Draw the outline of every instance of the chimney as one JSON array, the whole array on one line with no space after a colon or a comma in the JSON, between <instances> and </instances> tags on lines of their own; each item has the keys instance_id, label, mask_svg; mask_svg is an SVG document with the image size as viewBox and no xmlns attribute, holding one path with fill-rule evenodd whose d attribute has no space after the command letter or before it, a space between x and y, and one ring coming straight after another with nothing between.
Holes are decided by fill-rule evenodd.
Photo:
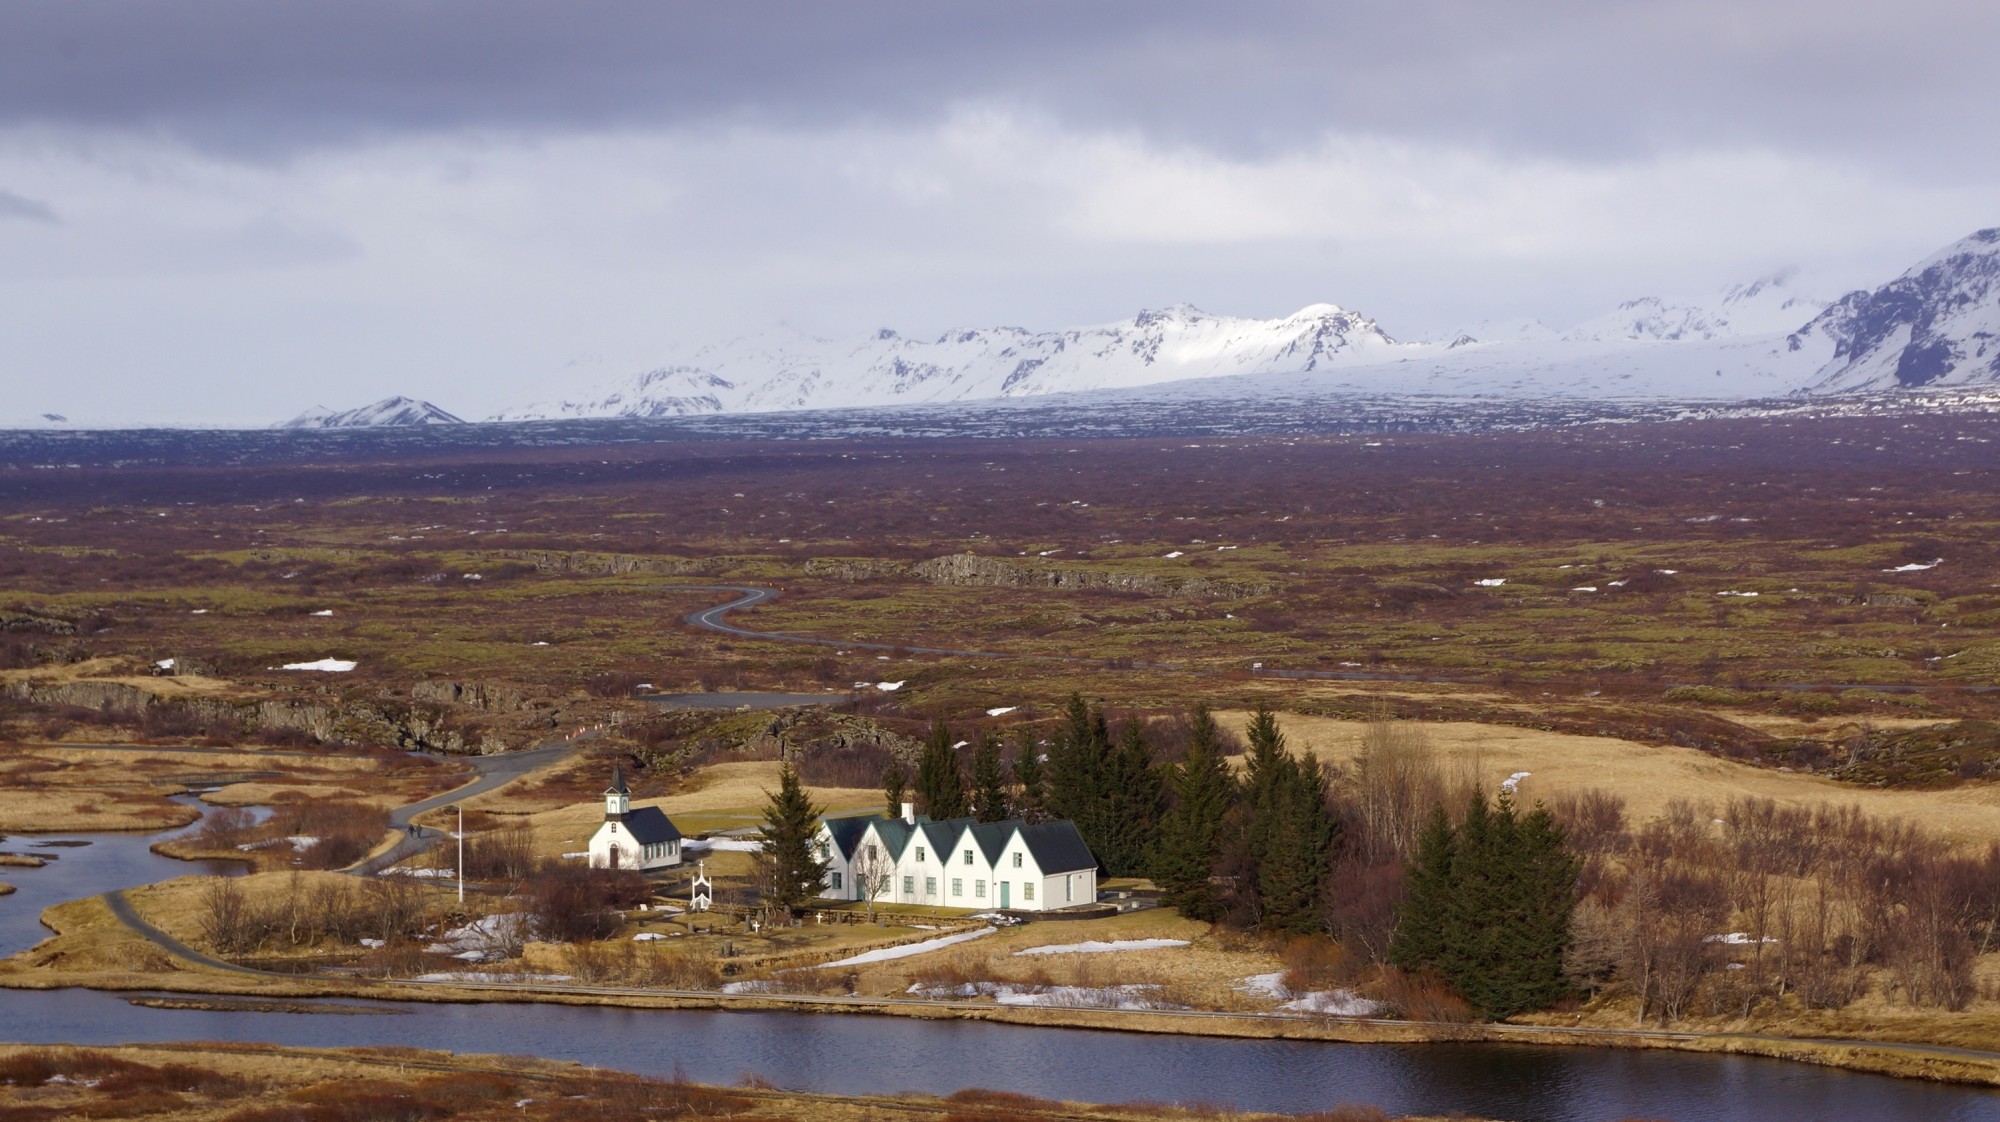
<instances>
[{"instance_id":1,"label":"chimney","mask_svg":"<svg viewBox=\"0 0 2000 1122\"><path fill-rule=\"evenodd\" d=\"M915 814L913 802L906 801L901 804L902 818L905 823L915 825Z\"/></svg>"}]
</instances>

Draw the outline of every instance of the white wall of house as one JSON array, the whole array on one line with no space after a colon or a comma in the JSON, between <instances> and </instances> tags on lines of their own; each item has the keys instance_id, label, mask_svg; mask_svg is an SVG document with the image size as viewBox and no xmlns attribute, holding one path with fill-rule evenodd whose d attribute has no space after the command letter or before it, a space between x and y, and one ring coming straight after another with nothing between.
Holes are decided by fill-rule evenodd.
<instances>
[{"instance_id":1,"label":"white wall of house","mask_svg":"<svg viewBox=\"0 0 2000 1122\"><path fill-rule=\"evenodd\" d=\"M983 850L968 835L960 838L950 853L936 852L930 839L921 835L907 845L888 881L875 895L876 901L980 910L1006 909L1024 911L1054 910L1096 901L1096 872L1093 868L1072 873L1044 873L1018 832L1010 838L995 862L989 862ZM830 831L822 825L820 837L830 867L823 899L861 900L863 887L855 880L854 866L870 844L887 854L888 847L872 823L855 842L856 860L844 859L832 844Z\"/></svg>"},{"instance_id":2,"label":"white wall of house","mask_svg":"<svg viewBox=\"0 0 2000 1122\"><path fill-rule=\"evenodd\" d=\"M620 823L607 821L601 824L589 841L589 865L594 868L622 868L646 871L678 865L683 859L683 849L679 841L670 841L648 845L640 844ZM615 846L618 852L615 862L611 852Z\"/></svg>"}]
</instances>

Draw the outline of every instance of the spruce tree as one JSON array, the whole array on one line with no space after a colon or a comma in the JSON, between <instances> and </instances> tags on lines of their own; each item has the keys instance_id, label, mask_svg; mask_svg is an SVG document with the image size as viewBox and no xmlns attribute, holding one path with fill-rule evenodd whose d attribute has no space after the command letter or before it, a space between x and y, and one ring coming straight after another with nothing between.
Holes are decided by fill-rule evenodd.
<instances>
[{"instance_id":1,"label":"spruce tree","mask_svg":"<svg viewBox=\"0 0 2000 1122\"><path fill-rule=\"evenodd\" d=\"M1246 729L1249 746L1246 762L1243 793L1248 812L1245 818L1247 833L1242 841L1253 863L1261 861L1267 847L1267 839L1277 817L1277 794L1287 783L1295 764L1286 750L1285 740L1273 713L1260 703Z\"/></svg>"},{"instance_id":2,"label":"spruce tree","mask_svg":"<svg viewBox=\"0 0 2000 1122\"><path fill-rule=\"evenodd\" d=\"M1107 761L1098 826L1103 848L1092 847L1109 876L1142 876L1148 871L1156 842L1163 798L1163 785L1141 722L1136 719L1127 720Z\"/></svg>"},{"instance_id":3,"label":"spruce tree","mask_svg":"<svg viewBox=\"0 0 2000 1122\"><path fill-rule=\"evenodd\" d=\"M761 833L763 847L759 854L766 907L791 914L821 893L829 865L817 846L817 835L824 808L812 805L792 763L786 761L781 770L779 791L769 794Z\"/></svg>"},{"instance_id":4,"label":"spruce tree","mask_svg":"<svg viewBox=\"0 0 2000 1122\"><path fill-rule=\"evenodd\" d=\"M1405 871L1405 895L1399 911L1388 954L1390 963L1409 971L1438 970L1442 961L1446 915L1456 891L1453 868L1457 850L1457 834L1442 804L1436 805Z\"/></svg>"},{"instance_id":5,"label":"spruce tree","mask_svg":"<svg viewBox=\"0 0 2000 1122\"><path fill-rule=\"evenodd\" d=\"M1016 735L1016 753L1012 770L1015 783L1014 800L1015 814L1031 823L1041 822L1045 816L1046 795L1045 768L1041 759L1041 749L1032 730L1022 729Z\"/></svg>"},{"instance_id":6,"label":"spruce tree","mask_svg":"<svg viewBox=\"0 0 2000 1122\"><path fill-rule=\"evenodd\" d=\"M1160 887L1162 905L1178 909L1186 918L1211 922L1220 918L1224 909L1212 877L1220 852L1224 823L1237 789L1220 750L1220 733L1205 705L1197 705L1190 716L1190 745L1182 761L1169 772L1169 783L1174 803L1162 823L1153 865L1153 878Z\"/></svg>"},{"instance_id":7,"label":"spruce tree","mask_svg":"<svg viewBox=\"0 0 2000 1122\"><path fill-rule=\"evenodd\" d=\"M1110 747L1108 728L1102 711L1089 706L1080 696L1073 694L1066 708L1064 722L1050 742L1046 770L1046 807L1050 818L1071 820L1101 862L1107 839L1105 800Z\"/></svg>"},{"instance_id":8,"label":"spruce tree","mask_svg":"<svg viewBox=\"0 0 2000 1122\"><path fill-rule=\"evenodd\" d=\"M886 798L886 815L894 819L902 814L902 804L909 799L909 773L900 761L892 759L885 768L883 775L883 786Z\"/></svg>"},{"instance_id":9,"label":"spruce tree","mask_svg":"<svg viewBox=\"0 0 2000 1122\"><path fill-rule=\"evenodd\" d=\"M918 762L916 791L925 813L935 821L967 817L969 813L964 777L949 727L941 717L934 721Z\"/></svg>"},{"instance_id":10,"label":"spruce tree","mask_svg":"<svg viewBox=\"0 0 2000 1122\"><path fill-rule=\"evenodd\" d=\"M1009 818L1009 807L999 739L988 731L982 735L974 753L972 783L972 814L979 822L996 822Z\"/></svg>"},{"instance_id":11,"label":"spruce tree","mask_svg":"<svg viewBox=\"0 0 2000 1122\"><path fill-rule=\"evenodd\" d=\"M1328 790L1323 773L1312 759L1291 757L1287 752L1288 765L1279 769L1270 804L1272 816L1259 869L1259 893L1263 929L1304 935L1324 930L1320 906L1320 887L1330 869L1337 824L1327 805Z\"/></svg>"}]
</instances>

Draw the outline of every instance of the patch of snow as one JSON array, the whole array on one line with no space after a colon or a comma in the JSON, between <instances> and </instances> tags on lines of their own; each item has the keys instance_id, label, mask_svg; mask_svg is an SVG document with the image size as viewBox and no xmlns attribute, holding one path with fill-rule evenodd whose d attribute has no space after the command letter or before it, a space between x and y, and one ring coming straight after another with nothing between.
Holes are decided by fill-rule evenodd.
<instances>
[{"instance_id":1,"label":"patch of snow","mask_svg":"<svg viewBox=\"0 0 2000 1122\"><path fill-rule=\"evenodd\" d=\"M349 672L358 666L357 661L324 658L316 661L285 664L277 669L292 671Z\"/></svg>"},{"instance_id":2,"label":"patch of snow","mask_svg":"<svg viewBox=\"0 0 2000 1122\"><path fill-rule=\"evenodd\" d=\"M707 839L689 839L684 842L684 850L691 852L739 852L754 853L763 851L763 842L759 839L735 838L709 838Z\"/></svg>"},{"instance_id":3,"label":"patch of snow","mask_svg":"<svg viewBox=\"0 0 2000 1122\"><path fill-rule=\"evenodd\" d=\"M892 692L899 689L904 685L906 680L902 680L891 682L885 681L876 683L876 688L881 691L888 692Z\"/></svg>"},{"instance_id":4,"label":"patch of snow","mask_svg":"<svg viewBox=\"0 0 2000 1122\"><path fill-rule=\"evenodd\" d=\"M1503 585L1507 582L1505 578L1485 578L1473 582L1475 586L1484 587L1498 587Z\"/></svg>"},{"instance_id":5,"label":"patch of snow","mask_svg":"<svg viewBox=\"0 0 2000 1122\"><path fill-rule=\"evenodd\" d=\"M335 613L330 609L311 612L309 615L315 617L331 617Z\"/></svg>"},{"instance_id":6,"label":"patch of snow","mask_svg":"<svg viewBox=\"0 0 2000 1122\"><path fill-rule=\"evenodd\" d=\"M1019 706L1005 706L986 709L986 715L990 717L998 717L1006 715L1017 710Z\"/></svg>"},{"instance_id":7,"label":"patch of snow","mask_svg":"<svg viewBox=\"0 0 2000 1122\"><path fill-rule=\"evenodd\" d=\"M1518 793L1518 784L1533 773L1526 771L1519 771L1511 775L1501 783L1501 790L1511 793Z\"/></svg>"},{"instance_id":8,"label":"patch of snow","mask_svg":"<svg viewBox=\"0 0 2000 1122\"><path fill-rule=\"evenodd\" d=\"M1717 596L1726 597L1731 597L1754 598L1759 596L1759 593L1755 591L1747 591L1725 590L1716 593Z\"/></svg>"},{"instance_id":9,"label":"patch of snow","mask_svg":"<svg viewBox=\"0 0 2000 1122\"><path fill-rule=\"evenodd\" d=\"M1663 569L1655 569L1654 572L1661 575L1677 575L1678 570L1661 568Z\"/></svg>"},{"instance_id":10,"label":"patch of snow","mask_svg":"<svg viewBox=\"0 0 2000 1122\"><path fill-rule=\"evenodd\" d=\"M1707 943L1729 945L1754 945L1760 941L1746 932L1732 932L1728 933L1706 936L1703 941ZM1779 942L1777 938L1766 936L1761 941L1765 944L1774 944Z\"/></svg>"},{"instance_id":11,"label":"patch of snow","mask_svg":"<svg viewBox=\"0 0 2000 1122\"><path fill-rule=\"evenodd\" d=\"M455 872L449 869L421 868L406 866L395 866L382 870L381 875L396 875L420 878L447 878L455 876Z\"/></svg>"},{"instance_id":12,"label":"patch of snow","mask_svg":"<svg viewBox=\"0 0 2000 1122\"><path fill-rule=\"evenodd\" d=\"M155 667L164 670L172 670L176 665L176 660L172 658L155 661Z\"/></svg>"},{"instance_id":13,"label":"patch of snow","mask_svg":"<svg viewBox=\"0 0 2000 1122\"><path fill-rule=\"evenodd\" d=\"M772 992L774 987L772 982L765 980L750 980L725 983L721 988L721 992L727 994L758 994Z\"/></svg>"},{"instance_id":14,"label":"patch of snow","mask_svg":"<svg viewBox=\"0 0 2000 1122\"><path fill-rule=\"evenodd\" d=\"M1937 559L1927 564L1923 563L1910 563L1895 567L1881 570L1885 572L1904 572L1925 571L1936 567L1942 563L1942 559Z\"/></svg>"},{"instance_id":15,"label":"patch of snow","mask_svg":"<svg viewBox=\"0 0 2000 1122\"><path fill-rule=\"evenodd\" d=\"M995 928L989 926L966 932L925 940L921 942L876 949L826 964L826 968L863 965L901 959L927 953L962 943L994 933Z\"/></svg>"},{"instance_id":16,"label":"patch of snow","mask_svg":"<svg viewBox=\"0 0 2000 1122\"><path fill-rule=\"evenodd\" d=\"M1332 1016L1367 1017L1379 1014L1384 1008L1381 1003L1358 997L1350 990L1338 989L1330 991L1314 991L1280 1005L1280 1009L1290 1012Z\"/></svg>"},{"instance_id":17,"label":"patch of snow","mask_svg":"<svg viewBox=\"0 0 2000 1122\"><path fill-rule=\"evenodd\" d=\"M633 941L660 941L666 938L664 934L656 932L644 932L633 935Z\"/></svg>"},{"instance_id":18,"label":"patch of snow","mask_svg":"<svg viewBox=\"0 0 2000 1122\"><path fill-rule=\"evenodd\" d=\"M549 982L568 982L576 980L572 976L559 974L520 974L497 972L451 972L447 973L430 973L416 976L415 981L428 982L511 983Z\"/></svg>"},{"instance_id":19,"label":"patch of snow","mask_svg":"<svg viewBox=\"0 0 2000 1122\"><path fill-rule=\"evenodd\" d=\"M1595 586L1578 586L1571 589L1574 592L1583 592L1594 593L1600 590Z\"/></svg>"},{"instance_id":20,"label":"patch of snow","mask_svg":"<svg viewBox=\"0 0 2000 1122\"><path fill-rule=\"evenodd\" d=\"M295 852L301 853L318 844L321 839L316 836L299 835L301 836L288 836L284 840L290 844Z\"/></svg>"},{"instance_id":21,"label":"patch of snow","mask_svg":"<svg viewBox=\"0 0 2000 1122\"><path fill-rule=\"evenodd\" d=\"M1160 949L1189 946L1188 940L1155 938L1151 939L1100 941L1095 940L1069 944L1045 945L1014 951L1015 956L1026 956L1077 953L1112 953L1117 952Z\"/></svg>"},{"instance_id":22,"label":"patch of snow","mask_svg":"<svg viewBox=\"0 0 2000 1122\"><path fill-rule=\"evenodd\" d=\"M1239 992L1276 999L1285 999L1291 996L1290 991L1282 985L1283 972L1273 972L1245 977L1233 984Z\"/></svg>"},{"instance_id":23,"label":"patch of snow","mask_svg":"<svg viewBox=\"0 0 2000 1122\"><path fill-rule=\"evenodd\" d=\"M1183 555L1182 551L1172 551L1162 556L1166 559L1174 559L1182 557Z\"/></svg>"},{"instance_id":24,"label":"patch of snow","mask_svg":"<svg viewBox=\"0 0 2000 1122\"><path fill-rule=\"evenodd\" d=\"M563 859L578 859L590 857L588 851L577 851L575 852L566 852L561 855Z\"/></svg>"},{"instance_id":25,"label":"patch of snow","mask_svg":"<svg viewBox=\"0 0 2000 1122\"><path fill-rule=\"evenodd\" d=\"M195 609L189 614L198 615L203 615L208 614L209 609Z\"/></svg>"},{"instance_id":26,"label":"patch of snow","mask_svg":"<svg viewBox=\"0 0 2000 1122\"><path fill-rule=\"evenodd\" d=\"M386 945L386 940L375 938L364 937L359 940L359 945L369 948L379 948Z\"/></svg>"}]
</instances>

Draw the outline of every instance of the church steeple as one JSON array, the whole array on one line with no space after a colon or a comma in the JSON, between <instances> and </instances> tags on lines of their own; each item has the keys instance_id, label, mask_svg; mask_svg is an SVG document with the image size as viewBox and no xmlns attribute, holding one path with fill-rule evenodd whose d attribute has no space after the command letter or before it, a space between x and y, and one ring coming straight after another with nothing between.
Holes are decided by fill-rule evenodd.
<instances>
[{"instance_id":1,"label":"church steeple","mask_svg":"<svg viewBox=\"0 0 2000 1122\"><path fill-rule=\"evenodd\" d=\"M605 790L606 811L605 816L607 821L619 821L629 812L630 793L622 773L622 763L615 763L611 786Z\"/></svg>"}]
</instances>

